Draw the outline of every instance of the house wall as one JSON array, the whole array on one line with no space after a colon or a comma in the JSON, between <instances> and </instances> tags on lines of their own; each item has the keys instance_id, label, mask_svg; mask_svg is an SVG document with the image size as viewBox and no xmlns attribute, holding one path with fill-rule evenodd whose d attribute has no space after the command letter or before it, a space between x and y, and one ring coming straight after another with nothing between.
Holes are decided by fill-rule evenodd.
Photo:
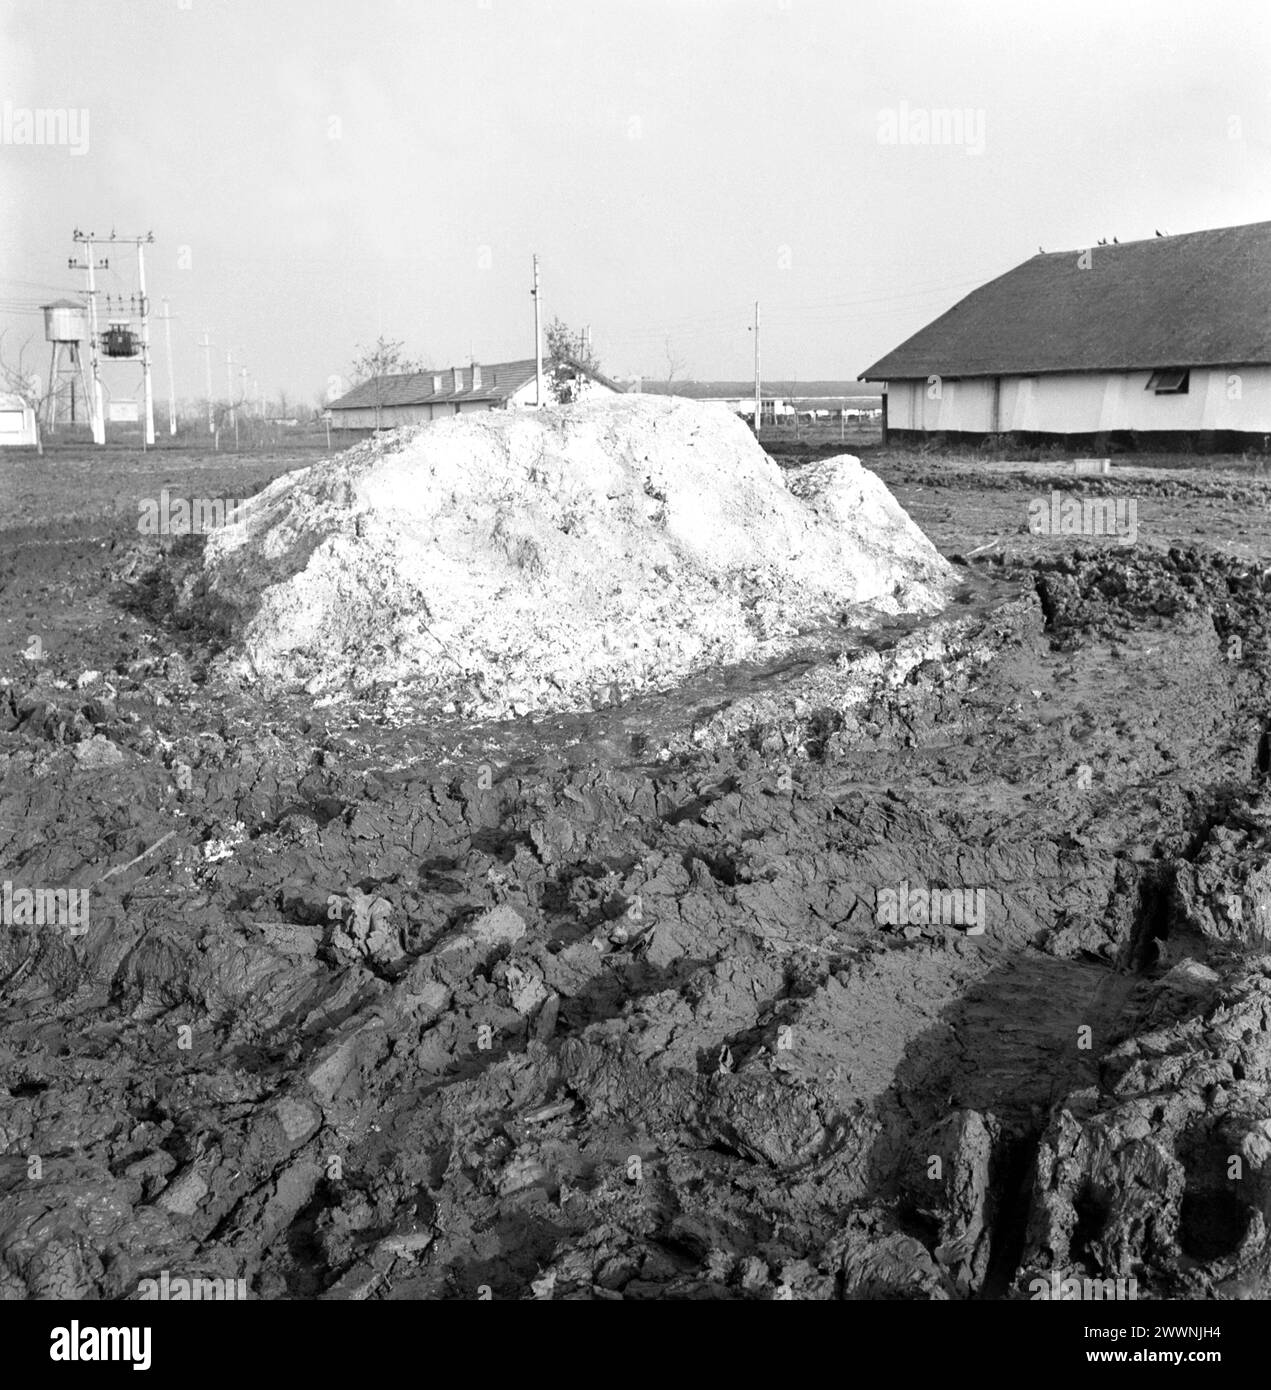
<instances>
[{"instance_id":1,"label":"house wall","mask_svg":"<svg viewBox=\"0 0 1271 1390\"><path fill-rule=\"evenodd\" d=\"M509 397L508 406L514 408L534 408L537 402L536 381L532 378ZM582 401L616 394L602 383L583 377L580 382L576 399ZM551 404L551 391L550 370L545 362L544 369L544 392L547 404Z\"/></svg>"},{"instance_id":2,"label":"house wall","mask_svg":"<svg viewBox=\"0 0 1271 1390\"><path fill-rule=\"evenodd\" d=\"M718 406L722 407L734 414L738 414L753 419L755 406L753 395L748 397L716 398L703 398L699 400L699 404ZM765 410L771 406L771 398L764 400L762 404Z\"/></svg>"},{"instance_id":3,"label":"house wall","mask_svg":"<svg viewBox=\"0 0 1271 1390\"><path fill-rule=\"evenodd\" d=\"M428 422L433 419L450 418L457 413L472 413L495 408L490 402L461 402L461 412L457 412L455 402L439 402L435 404L422 403L417 405L382 407L380 413L380 426L385 429ZM373 407L333 409L331 422L334 429L374 429L376 425L376 413Z\"/></svg>"},{"instance_id":4,"label":"house wall","mask_svg":"<svg viewBox=\"0 0 1271 1390\"><path fill-rule=\"evenodd\" d=\"M442 401L402 406L383 406L380 412L379 425L386 429L453 417L457 414L478 413L499 408L494 401ZM351 408L333 408L331 423L334 429L370 430L376 427L376 412L373 406ZM514 393L506 402L509 407L533 407L536 399L535 381L531 379ZM578 399L590 399L600 395L614 395L613 391L599 382L584 378ZM550 387L549 373L545 367L545 387Z\"/></svg>"},{"instance_id":5,"label":"house wall","mask_svg":"<svg viewBox=\"0 0 1271 1390\"><path fill-rule=\"evenodd\" d=\"M1225 430L1259 433L1271 432L1271 367L1257 367L1192 369L1187 395L1157 395L1145 388L1151 372L1045 374L1033 377L1001 377L996 421L994 417L995 381L991 378L943 379L937 399L926 381L899 381L888 384L888 425L893 430L987 433L1026 432L1075 434L1122 430L1139 432Z\"/></svg>"},{"instance_id":6,"label":"house wall","mask_svg":"<svg viewBox=\"0 0 1271 1390\"><path fill-rule=\"evenodd\" d=\"M579 389L577 399L582 400L591 400L603 396L611 396L618 394L609 387L600 382L584 377L579 384Z\"/></svg>"},{"instance_id":7,"label":"house wall","mask_svg":"<svg viewBox=\"0 0 1271 1390\"><path fill-rule=\"evenodd\" d=\"M686 395L680 398L694 401L702 406L719 406L735 414L754 417L754 398L752 394L744 397L690 396ZM768 415L774 411L774 399L769 396L763 396L761 406L763 414ZM776 402L775 407L778 414L785 413L788 409L783 402ZM647 393L659 397L675 393Z\"/></svg>"},{"instance_id":8,"label":"house wall","mask_svg":"<svg viewBox=\"0 0 1271 1390\"><path fill-rule=\"evenodd\" d=\"M15 446L34 445L36 441L35 416L32 409L0 408L0 446Z\"/></svg>"},{"instance_id":9,"label":"house wall","mask_svg":"<svg viewBox=\"0 0 1271 1390\"><path fill-rule=\"evenodd\" d=\"M509 407L533 408L536 404L536 381L532 378L515 391L508 400ZM543 377L544 397L550 404L550 386L548 369L545 363Z\"/></svg>"}]
</instances>

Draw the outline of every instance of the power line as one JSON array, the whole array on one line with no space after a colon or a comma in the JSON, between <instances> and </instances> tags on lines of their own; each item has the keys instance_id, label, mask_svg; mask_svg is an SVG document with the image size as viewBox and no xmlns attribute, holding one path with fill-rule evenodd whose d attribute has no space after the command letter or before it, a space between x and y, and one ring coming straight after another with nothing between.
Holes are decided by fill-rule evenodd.
<instances>
[{"instance_id":1,"label":"power line","mask_svg":"<svg viewBox=\"0 0 1271 1390\"><path fill-rule=\"evenodd\" d=\"M982 284L989 278L1002 272L996 268L973 272L955 280L943 280L872 286L861 293L820 298L810 303L787 302L773 307L786 312L815 311L873 303L897 301ZM665 327L674 328L735 321L736 310L719 308L696 314L680 315L665 321ZM558 298L565 299L568 308L568 294L558 293Z\"/></svg>"},{"instance_id":2,"label":"power line","mask_svg":"<svg viewBox=\"0 0 1271 1390\"><path fill-rule=\"evenodd\" d=\"M797 314L800 323L813 323L824 326L851 317L861 311L876 313L891 307L901 308L917 307L920 302L957 290L982 284L980 279L930 289L883 296L865 297L852 301L828 301L812 306L774 304L767 311L768 316L782 323ZM701 338L731 336L746 327L739 314L734 312L726 317L717 315L661 320L658 327L606 334L607 338L629 342L655 342L669 335L683 335Z\"/></svg>"},{"instance_id":3,"label":"power line","mask_svg":"<svg viewBox=\"0 0 1271 1390\"><path fill-rule=\"evenodd\" d=\"M0 276L0 283L15 285L21 288L37 290L42 292L49 291L68 295L76 292L68 288L63 284L55 284L51 282L34 281L22 279L15 277Z\"/></svg>"}]
</instances>

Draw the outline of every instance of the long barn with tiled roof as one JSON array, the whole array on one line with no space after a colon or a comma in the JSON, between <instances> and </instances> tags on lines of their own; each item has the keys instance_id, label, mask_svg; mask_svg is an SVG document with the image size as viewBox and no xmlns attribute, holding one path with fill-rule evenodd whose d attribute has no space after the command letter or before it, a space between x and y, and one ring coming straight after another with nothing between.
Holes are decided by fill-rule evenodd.
<instances>
[{"instance_id":1,"label":"long barn with tiled roof","mask_svg":"<svg viewBox=\"0 0 1271 1390\"><path fill-rule=\"evenodd\" d=\"M1271 221L1038 255L975 291L862 373L861 380L885 382L888 435L994 435L1187 437L1202 445L1222 435L1224 444L1271 434Z\"/></svg>"},{"instance_id":2,"label":"long barn with tiled roof","mask_svg":"<svg viewBox=\"0 0 1271 1390\"><path fill-rule=\"evenodd\" d=\"M393 428L476 411L534 406L537 402L536 364L533 358L510 362L382 375L361 383L328 406L333 427L352 429ZM577 396L617 392L623 389L605 376L569 359L565 364L577 381ZM551 377L554 363L550 358L544 362L544 405L555 397Z\"/></svg>"}]
</instances>

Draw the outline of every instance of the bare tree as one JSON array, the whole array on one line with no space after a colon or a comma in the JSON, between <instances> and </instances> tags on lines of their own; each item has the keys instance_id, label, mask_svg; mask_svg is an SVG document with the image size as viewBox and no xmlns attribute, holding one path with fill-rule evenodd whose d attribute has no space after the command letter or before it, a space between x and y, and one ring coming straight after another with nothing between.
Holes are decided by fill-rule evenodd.
<instances>
[{"instance_id":1,"label":"bare tree","mask_svg":"<svg viewBox=\"0 0 1271 1390\"><path fill-rule=\"evenodd\" d=\"M36 447L39 455L43 456L43 415L48 407L55 384L51 382L41 391L39 376L26 368L26 355L30 345L29 339L19 348L15 358L5 351L4 333L0 333L0 385L7 391L19 397L34 413Z\"/></svg>"},{"instance_id":2,"label":"bare tree","mask_svg":"<svg viewBox=\"0 0 1271 1390\"><path fill-rule=\"evenodd\" d=\"M352 372L358 384L370 382L373 388L376 430L380 430L386 377L425 370L419 363L407 357L404 351L404 342L388 340L382 334L370 349L359 345L357 350L359 354L353 361Z\"/></svg>"},{"instance_id":3,"label":"bare tree","mask_svg":"<svg viewBox=\"0 0 1271 1390\"><path fill-rule=\"evenodd\" d=\"M667 367L666 381L671 384L685 376L687 371L687 364L676 352L669 336L667 336L664 343L665 358Z\"/></svg>"}]
</instances>

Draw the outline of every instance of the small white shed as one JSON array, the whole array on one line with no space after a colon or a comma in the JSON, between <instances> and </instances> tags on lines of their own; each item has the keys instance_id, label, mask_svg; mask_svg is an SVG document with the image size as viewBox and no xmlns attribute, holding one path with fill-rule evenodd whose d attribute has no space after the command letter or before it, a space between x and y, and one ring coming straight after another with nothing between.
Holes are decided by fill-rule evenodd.
<instances>
[{"instance_id":1,"label":"small white shed","mask_svg":"<svg viewBox=\"0 0 1271 1390\"><path fill-rule=\"evenodd\" d=\"M35 409L19 395L9 393L0 393L0 446L34 446L37 442Z\"/></svg>"}]
</instances>

